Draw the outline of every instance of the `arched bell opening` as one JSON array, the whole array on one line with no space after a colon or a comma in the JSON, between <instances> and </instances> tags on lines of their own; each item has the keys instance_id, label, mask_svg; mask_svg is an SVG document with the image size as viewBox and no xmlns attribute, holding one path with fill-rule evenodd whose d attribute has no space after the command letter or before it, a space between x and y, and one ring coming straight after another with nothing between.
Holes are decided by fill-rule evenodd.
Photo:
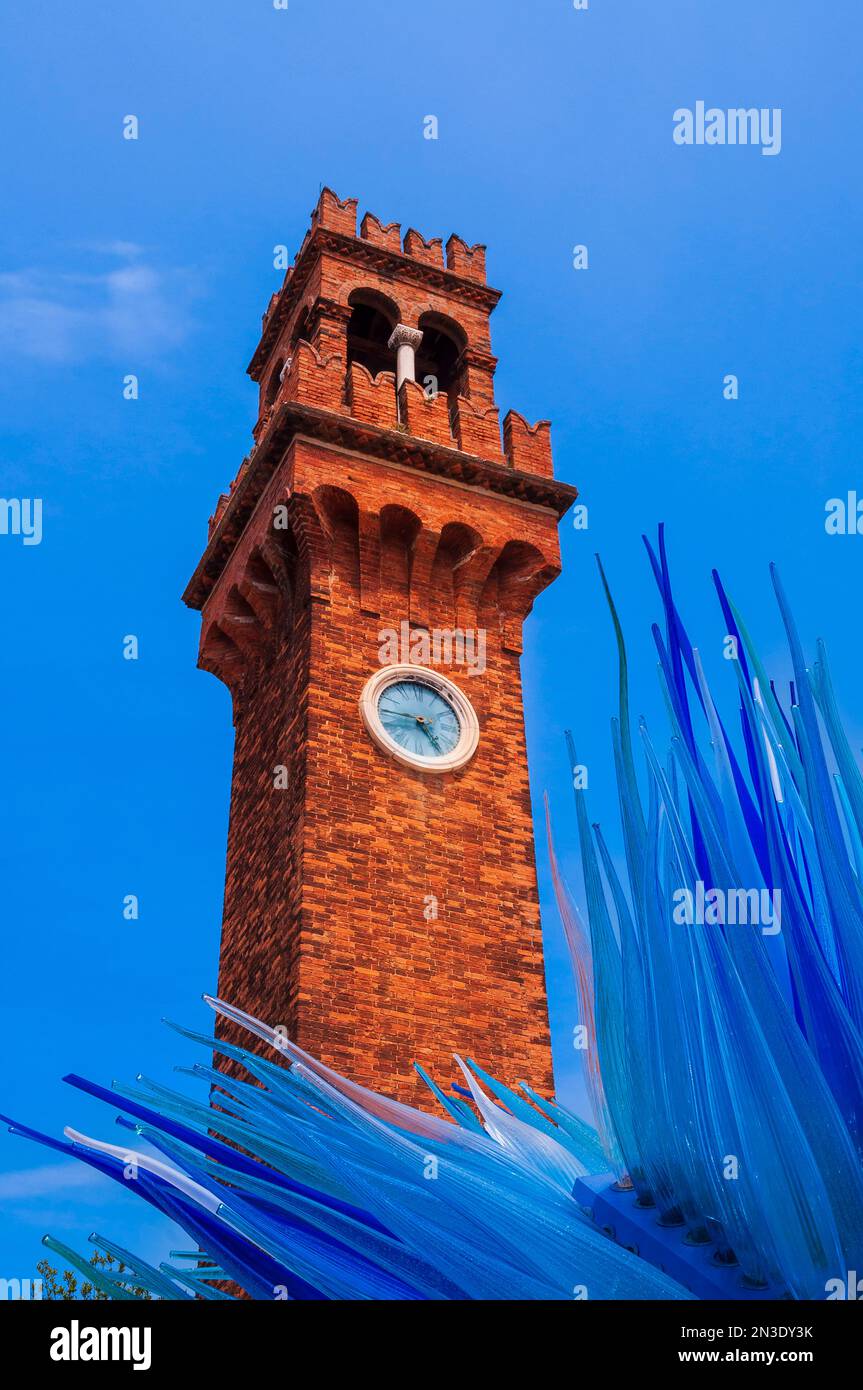
<instances>
[{"instance_id":1,"label":"arched bell opening","mask_svg":"<svg viewBox=\"0 0 863 1390\"><path fill-rule=\"evenodd\" d=\"M451 415L459 391L458 364L467 342L466 335L455 321L437 313L425 313L418 319L418 326L423 335L416 357L416 379L429 395L442 394L447 395Z\"/></svg>"},{"instance_id":2,"label":"arched bell opening","mask_svg":"<svg viewBox=\"0 0 863 1390\"><path fill-rule=\"evenodd\" d=\"M399 320L399 310L396 304L378 291L367 289L357 289L349 295L348 304L352 311L347 327L347 360L348 366L355 361L362 365L374 376L385 371L395 371L395 353L388 345L392 332Z\"/></svg>"}]
</instances>

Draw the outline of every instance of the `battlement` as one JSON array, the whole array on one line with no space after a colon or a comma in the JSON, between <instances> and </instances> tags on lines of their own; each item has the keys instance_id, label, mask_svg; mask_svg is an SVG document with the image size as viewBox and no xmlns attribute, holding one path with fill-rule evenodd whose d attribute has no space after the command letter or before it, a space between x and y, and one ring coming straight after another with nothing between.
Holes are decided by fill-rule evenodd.
<instances>
[{"instance_id":1,"label":"battlement","mask_svg":"<svg viewBox=\"0 0 863 1390\"><path fill-rule=\"evenodd\" d=\"M395 221L384 226L374 214L367 212L363 218L360 230L360 238L397 254L402 253L401 225Z\"/></svg>"},{"instance_id":2,"label":"battlement","mask_svg":"<svg viewBox=\"0 0 863 1390\"><path fill-rule=\"evenodd\" d=\"M311 215L309 228L291 267L287 270L281 287L272 295L263 316L261 340L248 368L254 380L260 381L277 340L316 277L315 271L321 258L335 258L369 269L375 277L421 287L448 301L450 307L461 305L469 317L479 315L486 323L472 325L473 341L488 345L487 320L501 294L486 284L486 247L479 243L471 246L454 232L445 243L438 236L428 238L411 226L403 235L400 222L383 222L372 211L366 211L357 232L358 199L342 199L325 186Z\"/></svg>"},{"instance_id":3,"label":"battlement","mask_svg":"<svg viewBox=\"0 0 863 1390\"><path fill-rule=\"evenodd\" d=\"M355 360L349 366L346 389L346 403L352 416L361 422L375 425L385 429L396 429L398 425L397 399L395 389L395 373L385 372L373 377L370 370Z\"/></svg>"},{"instance_id":4,"label":"battlement","mask_svg":"<svg viewBox=\"0 0 863 1390\"><path fill-rule=\"evenodd\" d=\"M445 248L441 237L426 238L414 228L409 228L402 239L400 222L391 222L384 225L374 213L367 210L360 226L359 239L397 254L416 259L423 264L445 269L454 275L486 284L486 247L482 244L470 246L456 233L451 234ZM311 217L311 231L319 226L340 234L356 238L358 199L340 200L331 189L324 187Z\"/></svg>"},{"instance_id":5,"label":"battlement","mask_svg":"<svg viewBox=\"0 0 863 1390\"><path fill-rule=\"evenodd\" d=\"M510 410L504 420L503 427L504 452L511 466L519 471L553 477L553 466L551 446L551 423L547 420L542 420L531 426L520 413Z\"/></svg>"},{"instance_id":6,"label":"battlement","mask_svg":"<svg viewBox=\"0 0 863 1390\"><path fill-rule=\"evenodd\" d=\"M404 379L396 390L396 373L387 370L375 373L359 360L349 361L346 372L338 352L324 356L309 341L301 340L278 374L278 388L253 430L256 444L265 436L283 403L295 401L387 430L396 430L459 452L502 464L520 472L553 478L549 420L530 425L519 412L509 411L503 423L503 441L497 405L456 393L427 391L417 380Z\"/></svg>"},{"instance_id":7,"label":"battlement","mask_svg":"<svg viewBox=\"0 0 863 1390\"><path fill-rule=\"evenodd\" d=\"M320 226L356 238L358 199L341 200L330 188L326 187L321 192L318 202L311 215L311 231Z\"/></svg>"},{"instance_id":8,"label":"battlement","mask_svg":"<svg viewBox=\"0 0 863 1390\"><path fill-rule=\"evenodd\" d=\"M358 229L358 199L341 199L327 186L321 192L301 246L282 284L267 306L261 339L248 370L261 391L252 458L284 433L287 408L294 405L314 411L315 429L327 429L352 448L366 449L374 431L378 449L399 451L392 439L411 440L426 453L430 448L447 454L439 469L460 468L451 459L458 456L534 480L530 487L537 493L541 480L554 486L549 421L530 423L512 409L501 424L495 396L496 357L492 354L489 319L501 295L486 283L486 248L452 233L445 241L365 211ZM224 516L233 525L232 492L222 496L210 525L217 532ZM523 483L514 485L513 495L525 495Z\"/></svg>"},{"instance_id":9,"label":"battlement","mask_svg":"<svg viewBox=\"0 0 863 1390\"><path fill-rule=\"evenodd\" d=\"M396 393L394 372L373 373L361 363L353 361L342 379L337 358L324 359L304 341L281 380L279 393L254 429L255 443L227 492L221 494L209 523L208 539L211 543L225 521L224 535L236 533L248 511L248 502L234 499L245 473L281 456L293 430L318 436L352 450L390 459L402 466L415 459L420 470L440 473L563 512L576 497L576 489L553 480L549 421L530 426L518 412L510 411L503 423L503 448L496 406L481 407L462 397L428 396L417 382L405 381Z\"/></svg>"},{"instance_id":10,"label":"battlement","mask_svg":"<svg viewBox=\"0 0 863 1390\"><path fill-rule=\"evenodd\" d=\"M418 381L404 380L401 384L398 395L399 415L405 429L409 434L450 448L455 447L455 441L448 398L442 394L428 396Z\"/></svg>"}]
</instances>

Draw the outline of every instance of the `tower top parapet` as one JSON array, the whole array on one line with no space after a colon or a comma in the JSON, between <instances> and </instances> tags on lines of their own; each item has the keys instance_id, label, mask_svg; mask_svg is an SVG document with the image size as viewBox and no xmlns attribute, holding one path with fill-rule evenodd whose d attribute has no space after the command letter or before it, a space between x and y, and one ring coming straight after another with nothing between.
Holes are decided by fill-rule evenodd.
<instances>
[{"instance_id":1,"label":"tower top parapet","mask_svg":"<svg viewBox=\"0 0 863 1390\"><path fill-rule=\"evenodd\" d=\"M253 380L260 381L277 340L307 286L322 253L349 255L353 262L376 273L452 296L489 317L502 293L486 284L486 245L479 243L471 246L454 232L444 245L440 237L425 238L418 230L409 227L403 236L400 222L382 223L374 213L366 211L357 234L358 199L341 199L329 188L325 186L311 215L311 224L279 290L272 295L263 316L261 338L247 369Z\"/></svg>"},{"instance_id":2,"label":"tower top parapet","mask_svg":"<svg viewBox=\"0 0 863 1390\"><path fill-rule=\"evenodd\" d=\"M295 260L265 312L261 338L248 370L259 387L259 416L253 431L254 446L210 519L209 545L187 592L187 600L200 607L215 582L236 541L294 438L306 436L347 452L535 506L561 516L576 497L576 489L554 479L549 421L531 424L514 410L501 423L495 396L496 359L491 350L490 319L501 293L486 283L485 245L468 245L461 237L429 238L366 211L357 236L358 200L341 198L324 187Z\"/></svg>"}]
</instances>

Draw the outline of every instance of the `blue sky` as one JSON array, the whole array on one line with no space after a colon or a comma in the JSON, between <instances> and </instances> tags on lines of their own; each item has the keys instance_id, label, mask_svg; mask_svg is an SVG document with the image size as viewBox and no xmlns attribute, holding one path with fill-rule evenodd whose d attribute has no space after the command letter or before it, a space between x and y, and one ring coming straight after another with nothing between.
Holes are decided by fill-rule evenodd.
<instances>
[{"instance_id":1,"label":"blue sky","mask_svg":"<svg viewBox=\"0 0 863 1390\"><path fill-rule=\"evenodd\" d=\"M206 520L249 446L257 393L245 374L267 300L282 276L272 268L274 244L298 247L322 182L402 227L489 243L489 279L506 294L492 321L500 406L552 419L558 475L580 486L590 529L562 528L564 575L541 599L528 626L524 671L535 808L549 789L564 867L577 880L563 729L571 728L590 775L591 810L615 839L616 819L608 724L617 691L613 644L592 555L601 551L629 639L636 712L663 727L648 626L660 610L639 537L665 519L680 605L727 708L734 697L709 570L717 564L778 675L787 673L766 565L779 562L808 648L825 637L843 709L859 744L860 641L854 619L863 538L824 534L825 501L859 487L861 203L855 169L861 17L850 0L823 7L799 0L637 3L489 0L397 8L390 0L292 0L284 13L267 0L126 6L91 0L84 7L6 7L0 165L6 215L0 221L0 496L43 498L43 543L1 535L3 740L2 883L4 1069L0 1109L57 1134L65 1123L113 1138L110 1113L60 1083L65 1071L130 1081L140 1069L162 1080L198 1054L159 1024L163 1016L208 1027L201 991L215 987L231 755L230 699L220 683L195 669L198 620L179 599L206 538ZM79 1246L94 1227L153 1257L166 1253L171 1234L134 1199L0 1133L0 1277L31 1274L45 1229ZM782 108L782 150L674 145L672 113L696 104ZM539 836L539 853L560 1092L574 1094L570 987ZM140 920L123 921L122 898L140 896ZM140 400L123 400L125 374L140 376ZM138 635L140 660L122 660L122 638ZM126 114L140 118L139 141L121 139ZM572 269L573 245L588 245L589 270ZM725 375L739 377L739 400L723 399ZM438 116L439 140L423 139L425 115Z\"/></svg>"}]
</instances>

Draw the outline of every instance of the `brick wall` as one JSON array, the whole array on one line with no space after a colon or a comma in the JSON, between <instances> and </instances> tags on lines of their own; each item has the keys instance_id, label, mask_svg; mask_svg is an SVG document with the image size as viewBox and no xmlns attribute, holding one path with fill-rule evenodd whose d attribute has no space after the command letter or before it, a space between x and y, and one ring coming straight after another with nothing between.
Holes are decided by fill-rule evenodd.
<instances>
[{"instance_id":1,"label":"brick wall","mask_svg":"<svg viewBox=\"0 0 863 1390\"><path fill-rule=\"evenodd\" d=\"M509 1084L523 1078L550 1095L552 1076L519 664L522 625L536 596L559 571L557 520L575 492L551 481L548 426L531 429L520 416L508 416L501 450L487 319L497 295L485 286L485 250L450 237L445 267L440 242L409 231L403 245L414 266L396 274L398 227L366 214L361 239L381 263L351 257L357 206L325 191L300 255L302 285L279 320L279 296L270 304L254 369L266 400L253 451L214 518L207 550L185 596L203 614L200 661L232 689L236 730L219 985L223 997L287 1031L298 1044L357 1081L416 1104L430 1104L411 1064L417 1060L445 1086L460 1078L451 1054L471 1055ZM357 706L365 681L381 665L382 632L405 624L484 633L485 669L472 675L456 664L439 666L470 698L481 724L478 751L464 769L440 776L414 771L392 760L369 738ZM402 322L413 323L426 311L446 312L463 332L462 396L454 397L454 438L445 395L427 402L419 385L405 383L397 416L393 376L345 363L344 335L351 289L377 285L397 302ZM293 401L314 411L288 430L284 421ZM280 389L269 390L278 364L292 357ZM297 324L308 324L314 347L291 338ZM467 469L452 455L458 447L478 457ZM422 457L401 440L422 441ZM222 1035L250 1043L222 1024Z\"/></svg>"},{"instance_id":2,"label":"brick wall","mask_svg":"<svg viewBox=\"0 0 863 1390\"><path fill-rule=\"evenodd\" d=\"M535 568L555 541L554 521L531 508L300 441L291 449L204 611L205 633L219 627L218 612L231 609L250 559L267 543L275 497L308 498L317 541L297 563L295 605L280 611L234 673L236 736L219 992L223 997L287 1030L297 1043L353 1078L402 1099L426 1102L411 1065L416 1059L445 1083L457 1077L451 1053L470 1055L511 1083L523 1077L550 1094L552 1082L518 652L505 646L508 614L500 608L508 579L497 561L511 544L535 554ZM409 619L413 607L433 628L478 627L486 632L486 671L471 675L457 665L440 667L471 699L482 727L478 751L467 768L441 777L415 772L390 760L367 736L358 709L359 692L380 661L381 632ZM379 576L377 612L364 612L361 572L372 563ZM359 514L378 520L361 565ZM288 768L288 788L274 786L275 768ZM422 538L428 540L423 584L418 579ZM429 895L437 899L437 917L427 916Z\"/></svg>"}]
</instances>

